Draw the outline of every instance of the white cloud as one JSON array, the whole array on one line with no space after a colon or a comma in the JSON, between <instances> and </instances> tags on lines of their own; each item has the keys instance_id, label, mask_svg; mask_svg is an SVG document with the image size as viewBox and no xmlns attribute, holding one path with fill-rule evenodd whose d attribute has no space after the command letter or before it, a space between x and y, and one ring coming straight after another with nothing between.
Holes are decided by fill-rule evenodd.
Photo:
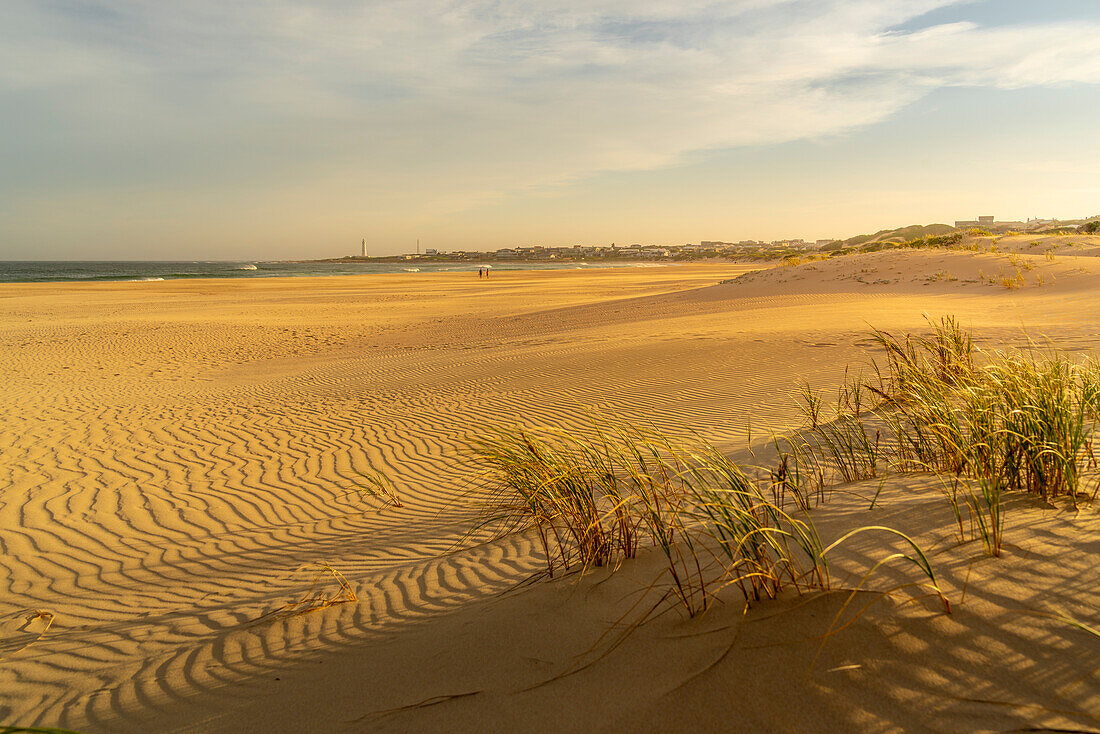
<instances>
[{"instance_id":1,"label":"white cloud","mask_svg":"<svg viewBox=\"0 0 1100 734\"><path fill-rule=\"evenodd\" d=\"M15 133L27 175L65 162L74 187L104 177L114 184L210 185L203 177L261 187L287 176L323 185L347 184L428 213L461 207L501 192L571 180L601 171L654 168L673 163L692 151L780 142L837 134L877 122L939 87L968 85L1004 87L1100 82L1100 27L1082 23L987 27L962 22L909 32L892 30L936 8L962 4L960 0L604 0L374 0L370 2L148 2L74 3L8 0L0 14L0 101L17 99L25 122ZM122 163L105 173L107 159Z\"/></svg>"}]
</instances>

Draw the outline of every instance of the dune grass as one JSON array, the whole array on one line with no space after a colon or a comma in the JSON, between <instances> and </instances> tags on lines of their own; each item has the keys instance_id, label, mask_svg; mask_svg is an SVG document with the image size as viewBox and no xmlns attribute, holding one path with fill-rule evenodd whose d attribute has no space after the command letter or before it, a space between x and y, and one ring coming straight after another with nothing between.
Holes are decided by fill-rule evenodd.
<instances>
[{"instance_id":1,"label":"dune grass","mask_svg":"<svg viewBox=\"0 0 1100 734\"><path fill-rule=\"evenodd\" d=\"M956 319L949 316L929 323L929 334L919 336L872 330L872 337L882 355L871 363L874 379L861 386L876 397L874 434L865 423L861 410L838 402L836 417L827 423L817 416L797 436L781 439L789 446L799 445L800 451L779 452L784 476L800 476L812 471L847 483L876 476L878 471L933 473L941 477L963 540L968 522L990 555L1000 555L1004 523L1002 494L1011 490L1032 493L1047 501L1066 496L1076 506L1082 494L1082 472L1097 467L1092 442L1100 412L1100 365L1094 360L1076 362L1056 352L982 353ZM841 394L858 390L847 373ZM803 403L811 388L804 384L797 394Z\"/></svg>"},{"instance_id":2,"label":"dune grass","mask_svg":"<svg viewBox=\"0 0 1100 734\"><path fill-rule=\"evenodd\" d=\"M972 341L952 319L935 325L935 335L924 343L954 345L912 365L889 364L889 373L879 391L890 410L889 423L893 428L899 449L896 466L914 466L1000 484L1006 488L1037 494L1046 500L1065 495L1076 503L1079 494L1081 469L1096 463L1091 446L1097 418L1097 393L1100 374L1095 361L1075 362L1057 353L988 354L987 363L980 367L974 364ZM895 352L902 340L895 340L887 349Z\"/></svg>"},{"instance_id":3,"label":"dune grass","mask_svg":"<svg viewBox=\"0 0 1100 734\"><path fill-rule=\"evenodd\" d=\"M866 373L847 371L831 417L820 394L804 382L796 393L807 427L770 441L776 457L773 467L742 467L703 439L674 439L657 431L597 418L580 431L500 427L480 433L470 447L482 500L471 536L533 530L545 554L547 574L621 564L648 546L664 556L663 597L693 617L709 608L721 588L736 585L750 604L791 590L829 589L827 554L838 544L871 530L902 535L889 527L856 527L825 548L808 514L813 503L823 501L827 486L879 477L887 473L931 472L941 479L961 540L980 538L988 555L1000 555L1004 532L1004 493L1028 491L1048 501L1067 496L1075 505L1081 496L1083 470L1097 467L1091 443L1100 411L1100 363L1074 361L1055 353L983 353L957 319L948 316L929 323L926 335L870 332L880 354ZM926 555L905 535L913 553L891 553L879 563L901 558L912 564L949 611Z\"/></svg>"},{"instance_id":4,"label":"dune grass","mask_svg":"<svg viewBox=\"0 0 1100 734\"><path fill-rule=\"evenodd\" d=\"M1001 277L1000 283L1003 288L1010 290L1016 290L1021 288L1026 285L1026 279L1022 270L1017 269L1014 277L1004 276Z\"/></svg>"},{"instance_id":5,"label":"dune grass","mask_svg":"<svg viewBox=\"0 0 1100 734\"><path fill-rule=\"evenodd\" d=\"M817 441L818 450L823 454L823 463L832 467L842 482L846 483L875 478L883 456L880 431L872 436L861 418L845 413L840 413L834 420L813 430Z\"/></svg>"},{"instance_id":6,"label":"dune grass","mask_svg":"<svg viewBox=\"0 0 1100 734\"><path fill-rule=\"evenodd\" d=\"M819 392L814 390L805 380L800 386L796 394L798 399L798 408L812 428L816 428L821 421L824 405L824 401Z\"/></svg>"},{"instance_id":7,"label":"dune grass","mask_svg":"<svg viewBox=\"0 0 1100 734\"><path fill-rule=\"evenodd\" d=\"M490 498L476 528L490 527L500 536L524 528L534 528L546 553L548 574L576 567L600 566L634 556L643 519L659 534L670 535L675 531L665 523L669 510L661 496L648 498L651 516L644 518L627 516L624 493L626 478L614 472L615 463L621 458L610 441L598 439L590 443L564 431L546 435L520 428L489 431L476 440L472 449ZM610 503L610 517L604 517L606 509L600 502Z\"/></svg>"},{"instance_id":8,"label":"dune grass","mask_svg":"<svg viewBox=\"0 0 1100 734\"><path fill-rule=\"evenodd\" d=\"M361 484L356 485L352 488L363 497L377 498L394 507L403 507L401 498L392 480L384 471L372 466L365 471L361 472Z\"/></svg>"},{"instance_id":9,"label":"dune grass","mask_svg":"<svg viewBox=\"0 0 1100 734\"><path fill-rule=\"evenodd\" d=\"M788 511L775 497L785 490L801 495L813 481L792 474L760 481L713 446L701 439L675 440L655 430L601 422L582 433L562 430L535 431L520 427L504 427L485 432L472 443L473 461L479 466L481 496L485 500L473 532L490 531L497 536L522 530L534 530L545 553L548 575L568 569L586 570L595 566L615 566L632 557L644 546L656 548L665 559L662 601L670 601L693 617L707 609L721 589L736 585L749 603L776 596L784 590L829 589L825 550L810 518L801 510ZM938 589L931 566L916 564L933 588Z\"/></svg>"},{"instance_id":10,"label":"dune grass","mask_svg":"<svg viewBox=\"0 0 1100 734\"><path fill-rule=\"evenodd\" d=\"M295 570L296 574L301 572L310 573L313 577L309 588L298 598L253 619L251 623L298 616L341 604L358 602L358 597L351 584L344 575L326 561L302 564ZM335 590L327 588L335 584Z\"/></svg>"},{"instance_id":11,"label":"dune grass","mask_svg":"<svg viewBox=\"0 0 1100 734\"><path fill-rule=\"evenodd\" d=\"M773 436L772 444L778 458L776 468L770 471L773 500L781 507L786 506L788 495L793 501L803 512L810 509L812 499L819 503L824 501L824 492L826 485L826 465L811 443L803 436L797 434L792 436Z\"/></svg>"}]
</instances>

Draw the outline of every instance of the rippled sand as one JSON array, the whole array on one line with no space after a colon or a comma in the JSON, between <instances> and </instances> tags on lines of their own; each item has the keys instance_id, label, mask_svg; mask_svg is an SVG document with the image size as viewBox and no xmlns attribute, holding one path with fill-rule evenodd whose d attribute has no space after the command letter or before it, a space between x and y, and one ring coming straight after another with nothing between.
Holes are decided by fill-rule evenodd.
<instances>
[{"instance_id":1,"label":"rippled sand","mask_svg":"<svg viewBox=\"0 0 1100 734\"><path fill-rule=\"evenodd\" d=\"M1030 285L1015 292L969 281L993 272L993 254L879 253L855 267L840 261L769 271L718 286L752 268L739 265L695 265L598 271L502 272L483 282L473 274L0 286L0 572L0 723L64 725L89 730L241 730L224 712L274 692L267 684L335 653L370 656L375 645L399 645L405 633L513 587L542 564L523 536L447 555L468 527L460 497L469 488L460 453L469 430L492 422L571 423L598 409L676 432L695 431L727 448L741 450L766 432L797 420L788 393L801 378L826 386L840 382L845 364L863 359L867 326L919 328L923 312L956 314L981 334L1012 344L1024 343L1021 326L1070 350L1089 351L1100 345L1099 269L1094 258L1035 256ZM328 564L346 577L360 600L293 616L289 606L312 590L337 594L336 580L319 565ZM360 473L374 464L392 475L406 505L398 510L359 495ZM398 677L395 682L363 681L365 698L374 685L412 704L439 694ZM296 711L325 706L323 701L302 698ZM284 719L263 722L273 732ZM1042 287L1033 276L1050 271ZM374 723L340 725L369 730Z\"/></svg>"}]
</instances>

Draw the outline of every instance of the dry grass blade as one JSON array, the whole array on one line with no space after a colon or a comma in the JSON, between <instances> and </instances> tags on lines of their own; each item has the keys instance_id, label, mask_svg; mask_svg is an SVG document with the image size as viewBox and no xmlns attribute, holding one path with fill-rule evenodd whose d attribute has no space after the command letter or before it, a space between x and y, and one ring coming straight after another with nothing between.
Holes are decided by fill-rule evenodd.
<instances>
[{"instance_id":1,"label":"dry grass blade","mask_svg":"<svg viewBox=\"0 0 1100 734\"><path fill-rule=\"evenodd\" d=\"M21 639L0 642L0 659L16 654L44 638L56 618L53 613L36 609L27 609L7 615L3 619L23 620L15 630L23 635Z\"/></svg>"},{"instance_id":2,"label":"dry grass blade","mask_svg":"<svg viewBox=\"0 0 1100 734\"><path fill-rule=\"evenodd\" d=\"M1019 610L1019 613L1034 616L1049 618L1066 624L1081 630L1100 639L1100 629L1086 624L1066 614L1059 612L1049 612L1033 610Z\"/></svg>"},{"instance_id":3,"label":"dry grass blade","mask_svg":"<svg viewBox=\"0 0 1100 734\"><path fill-rule=\"evenodd\" d=\"M832 550L859 534L872 531L884 532L895 536L903 540L913 551L915 555L900 553L890 557L898 557L909 561L920 569L929 580L928 584L931 589L937 593L944 607L945 612L950 613L951 609L950 603L939 587L934 571L926 555L916 542L907 535L895 529L883 526L865 526L849 531L821 551L822 556L826 556ZM883 562L879 562L874 568L878 567Z\"/></svg>"},{"instance_id":4,"label":"dry grass blade","mask_svg":"<svg viewBox=\"0 0 1100 734\"><path fill-rule=\"evenodd\" d=\"M402 507L403 505L392 479L382 470L372 467L361 474L363 484L353 488L363 496L380 498L394 507Z\"/></svg>"},{"instance_id":5,"label":"dry grass blade","mask_svg":"<svg viewBox=\"0 0 1100 734\"><path fill-rule=\"evenodd\" d=\"M345 603L358 602L358 596L344 575L325 561L299 566L295 573L317 568L309 588L300 598L252 620L254 623L272 618L289 617L300 615ZM323 588L330 582L335 582L337 589L327 591Z\"/></svg>"}]
</instances>

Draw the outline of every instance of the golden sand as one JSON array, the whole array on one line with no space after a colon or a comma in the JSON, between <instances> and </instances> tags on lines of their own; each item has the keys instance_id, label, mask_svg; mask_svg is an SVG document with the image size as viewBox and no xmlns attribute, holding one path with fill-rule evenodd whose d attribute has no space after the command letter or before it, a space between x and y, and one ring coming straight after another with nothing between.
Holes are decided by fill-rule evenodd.
<instances>
[{"instance_id":1,"label":"golden sand","mask_svg":"<svg viewBox=\"0 0 1100 734\"><path fill-rule=\"evenodd\" d=\"M1100 639L1029 612L1060 610L1100 624L1100 529L1092 506L1073 516L1025 502L1009 516L1007 558L976 560L981 549L951 546L948 511L934 486L890 479L879 514L867 512L859 486L820 510L824 528L871 521L904 526L936 549L958 611L946 618L929 605L881 603L818 653L837 601L785 602L746 618L732 607L689 623L668 617L646 626L612 655L559 680L607 629L648 569L644 561L607 584L594 577L498 596L542 567L533 544L521 535L447 555L466 530L457 504L469 477L460 457L468 431L496 421L569 425L598 409L675 433L694 431L732 451L798 420L789 392L804 378L828 389L866 352L868 328L919 329L924 315L952 314L997 345L1025 345L1030 335L1072 352L1092 352L1100 343L1100 261L1067 253L1052 259L1025 241L1014 255L932 251L877 253L743 275L753 266L709 264L593 271L497 272L487 282L466 274L0 286L0 553L0 723L63 725L87 731L585 730L625 725L641 730L836 730L836 726L967 731L1033 722L1100 728ZM370 465L387 470L403 496L404 508L390 508L355 491ZM291 615L302 596L342 593L327 564L345 578L358 600ZM1023 287L1011 290L988 282L1023 271Z\"/></svg>"}]
</instances>

